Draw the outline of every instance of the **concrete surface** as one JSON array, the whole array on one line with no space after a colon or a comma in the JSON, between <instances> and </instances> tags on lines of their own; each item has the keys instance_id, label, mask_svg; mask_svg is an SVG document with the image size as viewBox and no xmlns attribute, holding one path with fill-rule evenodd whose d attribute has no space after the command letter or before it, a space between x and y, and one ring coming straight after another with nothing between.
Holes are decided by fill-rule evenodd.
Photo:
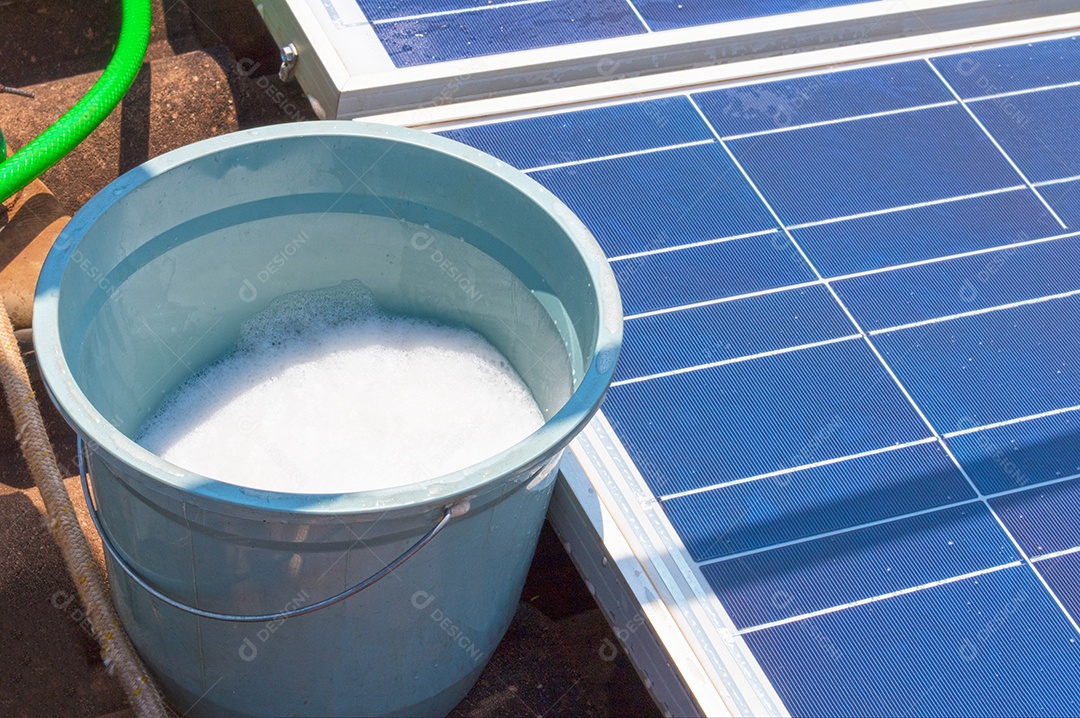
<instances>
[{"instance_id":1,"label":"concrete surface","mask_svg":"<svg viewBox=\"0 0 1080 718\"><path fill-rule=\"evenodd\" d=\"M42 178L57 200L42 196L37 185L18 200L38 212L24 214L19 227L13 202L0 216L0 268L22 252L4 237L34 238L66 213L74 213L95 191L140 162L177 146L236 129L315 118L296 83L280 83L276 76L276 50L248 0L154 0L153 30L147 61L128 98L81 147ZM0 643L0 716L130 718L123 694L102 663L54 543L41 519L42 504L21 456L6 405L0 409ZM618 644L551 529L545 527L514 622L476 686L454 713L455 718L589 716L653 716L659 714L626 657L621 652L611 661L609 646ZM0 0L0 83L35 90L35 101L0 94L0 127L13 145L22 145L59 116L90 86L110 58L119 25L119 0ZM24 348L49 432L65 475L76 475L74 437L50 403L37 376L29 343ZM67 484L99 562L101 548L88 522L76 478ZM34 270L23 267L16 281L24 294L32 283Z\"/></svg>"}]
</instances>

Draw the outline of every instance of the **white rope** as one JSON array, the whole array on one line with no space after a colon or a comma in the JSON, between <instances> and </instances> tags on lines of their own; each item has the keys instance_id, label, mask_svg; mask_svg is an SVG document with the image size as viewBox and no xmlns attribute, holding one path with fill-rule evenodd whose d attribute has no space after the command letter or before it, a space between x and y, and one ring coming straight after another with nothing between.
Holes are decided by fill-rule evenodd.
<instances>
[{"instance_id":1,"label":"white rope","mask_svg":"<svg viewBox=\"0 0 1080 718\"><path fill-rule=\"evenodd\" d=\"M6 308L0 299L0 380L15 422L17 437L46 509L48 524L57 543L101 647L102 659L120 681L137 718L168 718L172 715L165 706L159 691L135 650L115 613L97 565L94 561L58 468Z\"/></svg>"}]
</instances>

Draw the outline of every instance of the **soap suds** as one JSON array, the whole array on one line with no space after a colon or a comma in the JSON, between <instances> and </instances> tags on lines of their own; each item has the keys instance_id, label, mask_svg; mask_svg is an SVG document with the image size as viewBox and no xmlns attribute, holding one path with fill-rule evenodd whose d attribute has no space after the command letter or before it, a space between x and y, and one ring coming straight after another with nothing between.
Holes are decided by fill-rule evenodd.
<instances>
[{"instance_id":1,"label":"soap suds","mask_svg":"<svg viewBox=\"0 0 1080 718\"><path fill-rule=\"evenodd\" d=\"M531 394L505 358L479 334L471 330L390 314L380 309L358 282L347 282L335 288L282 296L243 326L235 349L181 385L145 424L136 440L144 447L179 467L225 482L252 488L298 493L336 493L396 487L440 476L472 465L516 444L541 426L544 419Z\"/></svg>"}]
</instances>

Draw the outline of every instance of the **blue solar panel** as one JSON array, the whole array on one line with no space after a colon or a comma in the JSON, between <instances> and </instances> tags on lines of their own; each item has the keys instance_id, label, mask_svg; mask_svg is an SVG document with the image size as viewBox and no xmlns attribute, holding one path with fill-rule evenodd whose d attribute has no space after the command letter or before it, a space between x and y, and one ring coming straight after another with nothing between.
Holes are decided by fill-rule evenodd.
<instances>
[{"instance_id":1,"label":"blue solar panel","mask_svg":"<svg viewBox=\"0 0 1080 718\"><path fill-rule=\"evenodd\" d=\"M792 78L459 129L451 133L527 170L573 208L596 234L620 283L627 315L624 353L603 411L686 552L727 612L789 711L798 716L875 715L1077 715L1080 709L1080 434L1080 116L1080 87L1044 87L1080 81L1080 42L1066 39Z\"/></svg>"},{"instance_id":2,"label":"blue solar panel","mask_svg":"<svg viewBox=\"0 0 1080 718\"><path fill-rule=\"evenodd\" d=\"M872 0L740 0L720 3L709 0L689 0L679 3L666 0L484 0L357 0L391 58L398 67L403 67L562 45L635 34L868 2Z\"/></svg>"}]
</instances>

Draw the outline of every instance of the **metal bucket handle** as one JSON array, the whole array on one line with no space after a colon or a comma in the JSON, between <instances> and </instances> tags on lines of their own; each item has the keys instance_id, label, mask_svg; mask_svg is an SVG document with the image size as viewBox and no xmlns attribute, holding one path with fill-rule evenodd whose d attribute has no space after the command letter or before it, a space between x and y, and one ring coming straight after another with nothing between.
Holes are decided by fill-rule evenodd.
<instances>
[{"instance_id":1,"label":"metal bucket handle","mask_svg":"<svg viewBox=\"0 0 1080 718\"><path fill-rule=\"evenodd\" d=\"M394 571L419 551L446 527L452 518L465 514L470 508L469 500L461 500L448 506L439 522L407 550L380 570L357 584L331 597L306 606L282 612L256 615L236 615L211 612L182 603L160 592L139 576L133 568L122 558L103 528L91 497L83 440L78 436L77 444L80 478L85 501L92 521L100 537L104 549L121 569L137 584L160 601L188 613L201 617L215 620L237 622L267 622L304 615L345 600L371 586Z\"/></svg>"}]
</instances>

